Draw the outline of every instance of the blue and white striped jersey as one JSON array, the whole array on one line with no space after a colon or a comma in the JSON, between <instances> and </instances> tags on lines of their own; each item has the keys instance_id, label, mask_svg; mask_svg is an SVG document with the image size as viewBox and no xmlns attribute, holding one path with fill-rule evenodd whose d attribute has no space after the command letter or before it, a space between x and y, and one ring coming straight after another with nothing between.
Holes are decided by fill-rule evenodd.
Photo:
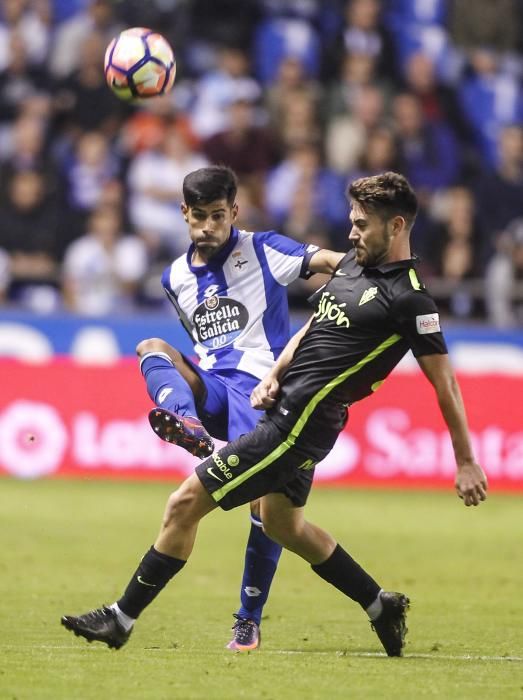
<instances>
[{"instance_id":1,"label":"blue and white striped jersey","mask_svg":"<svg viewBox=\"0 0 523 700\"><path fill-rule=\"evenodd\" d=\"M163 272L162 283L182 322L192 339L202 369L226 370L237 369L262 379L289 339L289 318L286 286L297 278L309 276L308 263L319 247L297 242L273 231L252 233L233 228L228 244L207 265L195 267L191 263L194 248L192 244L186 254L178 258Z\"/></svg>"}]
</instances>

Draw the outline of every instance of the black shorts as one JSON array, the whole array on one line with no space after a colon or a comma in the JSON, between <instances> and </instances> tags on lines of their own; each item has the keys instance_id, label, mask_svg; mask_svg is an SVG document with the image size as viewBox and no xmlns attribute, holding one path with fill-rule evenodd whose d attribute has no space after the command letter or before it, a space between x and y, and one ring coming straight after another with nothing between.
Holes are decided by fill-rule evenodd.
<instances>
[{"instance_id":1,"label":"black shorts","mask_svg":"<svg viewBox=\"0 0 523 700\"><path fill-rule=\"evenodd\" d=\"M296 507L304 506L311 488L316 463L325 457L330 450L307 445L302 439L298 447L282 433L271 420L263 417L254 430L229 443L196 467L196 473L204 487L222 509L228 510L257 499L269 493L284 493Z\"/></svg>"}]
</instances>

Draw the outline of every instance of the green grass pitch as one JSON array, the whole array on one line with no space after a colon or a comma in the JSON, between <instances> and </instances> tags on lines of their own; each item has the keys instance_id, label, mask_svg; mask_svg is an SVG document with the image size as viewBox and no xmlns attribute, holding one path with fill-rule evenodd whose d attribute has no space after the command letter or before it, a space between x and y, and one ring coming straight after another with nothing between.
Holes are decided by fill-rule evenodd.
<instances>
[{"instance_id":1,"label":"green grass pitch","mask_svg":"<svg viewBox=\"0 0 523 700\"><path fill-rule=\"evenodd\" d=\"M411 599L407 653L403 659L387 659L360 608L315 576L302 560L284 552L264 618L262 649L242 656L224 650L237 602L245 540L249 525L246 507L230 513L214 512L202 523L193 556L186 567L139 620L129 644L118 652L75 637L58 624L62 613L78 614L118 597L139 560L155 537L170 484L84 481L0 481L0 647L0 696L1 700L180 699L320 700L372 698L523 699L523 497L493 493L479 509L465 509L450 487L447 492L340 490L314 489L308 507L308 518L329 530L385 587L406 592Z\"/></svg>"}]
</instances>

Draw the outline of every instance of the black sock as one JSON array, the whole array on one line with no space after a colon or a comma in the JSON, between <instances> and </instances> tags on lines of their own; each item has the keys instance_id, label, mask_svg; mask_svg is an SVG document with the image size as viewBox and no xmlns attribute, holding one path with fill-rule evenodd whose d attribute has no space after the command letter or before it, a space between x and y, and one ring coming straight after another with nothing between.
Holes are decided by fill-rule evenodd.
<instances>
[{"instance_id":1,"label":"black sock","mask_svg":"<svg viewBox=\"0 0 523 700\"><path fill-rule=\"evenodd\" d=\"M341 546L337 545L332 554L324 563L310 566L319 576L331 584L343 593L360 604L365 609L375 600L381 589L377 582L361 568Z\"/></svg>"},{"instance_id":2,"label":"black sock","mask_svg":"<svg viewBox=\"0 0 523 700\"><path fill-rule=\"evenodd\" d=\"M138 568L129 583L123 595L117 602L118 606L124 613L133 618L137 618L140 614L155 598L175 574L180 571L186 562L161 553L152 548L145 554Z\"/></svg>"}]
</instances>

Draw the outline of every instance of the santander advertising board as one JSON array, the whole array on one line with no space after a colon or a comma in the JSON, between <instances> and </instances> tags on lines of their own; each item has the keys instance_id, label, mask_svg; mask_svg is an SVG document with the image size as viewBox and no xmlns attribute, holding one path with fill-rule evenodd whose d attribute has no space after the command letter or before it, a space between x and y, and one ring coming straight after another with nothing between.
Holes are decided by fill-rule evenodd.
<instances>
[{"instance_id":1,"label":"santander advertising board","mask_svg":"<svg viewBox=\"0 0 523 700\"><path fill-rule=\"evenodd\" d=\"M1 361L5 370L0 405L0 473L20 478L73 476L98 478L181 479L191 472L198 461L183 450L162 441L151 431L146 417L151 405L135 361L124 359L107 366L82 366L68 359L56 359L40 365L29 365L16 361ZM350 420L331 453L317 468L315 481L328 484L451 487L455 468L452 447L431 386L419 373L398 371L388 378L375 395L350 408ZM492 488L523 490L523 401L509 402L509 397L523 394L523 377L486 374L460 376L460 382L466 403L476 457L486 471Z\"/></svg>"}]
</instances>

